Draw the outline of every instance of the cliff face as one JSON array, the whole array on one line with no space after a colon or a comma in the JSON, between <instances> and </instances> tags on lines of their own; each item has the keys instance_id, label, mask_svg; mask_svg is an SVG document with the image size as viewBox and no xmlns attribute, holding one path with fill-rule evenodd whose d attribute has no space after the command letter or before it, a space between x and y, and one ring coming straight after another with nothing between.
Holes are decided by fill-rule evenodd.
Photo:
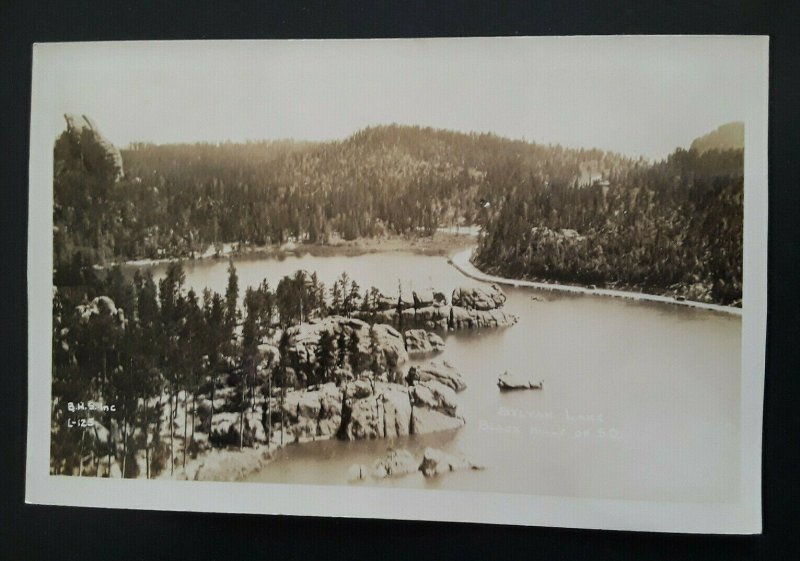
<instances>
[{"instance_id":1,"label":"cliff face","mask_svg":"<svg viewBox=\"0 0 800 561\"><path fill-rule=\"evenodd\" d=\"M97 171L101 169L109 169L116 179L122 178L124 172L122 156L118 148L102 135L94 121L85 115L78 116L70 114L64 114L67 126L67 133L75 146L80 149L84 164L89 171Z\"/></svg>"}]
</instances>

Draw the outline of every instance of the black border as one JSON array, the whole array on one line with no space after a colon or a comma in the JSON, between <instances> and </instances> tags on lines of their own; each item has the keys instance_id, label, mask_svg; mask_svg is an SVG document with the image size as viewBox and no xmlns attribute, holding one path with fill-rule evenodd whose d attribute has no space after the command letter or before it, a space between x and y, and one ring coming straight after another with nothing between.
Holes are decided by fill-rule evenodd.
<instances>
[{"instance_id":1,"label":"black border","mask_svg":"<svg viewBox=\"0 0 800 561\"><path fill-rule=\"evenodd\" d=\"M1 470L0 559L151 559L348 558L405 559L410 557L463 558L716 559L800 559L799 488L800 417L798 407L800 369L795 349L798 303L797 215L800 210L800 167L797 163L800 92L797 63L800 20L795 2L626 0L614 3L562 0L527 2L407 2L379 4L373 1L327 2L193 2L170 6L163 0L87 0L69 3L6 0L0 4L1 173L3 268L0 303L4 367L0 371L0 415ZM27 348L26 256L27 212L27 178L30 105L31 47L33 42L110 40L268 38L339 38L584 34L770 34L770 77L769 297L763 469L764 534L759 536L702 536L461 524L113 510L24 505L27 352L43 352Z\"/></svg>"}]
</instances>

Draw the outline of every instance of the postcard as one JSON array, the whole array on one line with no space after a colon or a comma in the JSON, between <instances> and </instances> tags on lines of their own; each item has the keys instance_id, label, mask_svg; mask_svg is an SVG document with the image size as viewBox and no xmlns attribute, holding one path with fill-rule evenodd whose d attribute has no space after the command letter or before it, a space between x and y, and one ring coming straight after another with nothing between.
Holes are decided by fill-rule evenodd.
<instances>
[{"instance_id":1,"label":"postcard","mask_svg":"<svg viewBox=\"0 0 800 561\"><path fill-rule=\"evenodd\" d=\"M29 253L29 402L26 499L30 503L90 507L373 518L697 533L760 533L761 442L766 320L768 38L751 36L606 36L442 39L57 43L34 45L31 122Z\"/></svg>"}]
</instances>

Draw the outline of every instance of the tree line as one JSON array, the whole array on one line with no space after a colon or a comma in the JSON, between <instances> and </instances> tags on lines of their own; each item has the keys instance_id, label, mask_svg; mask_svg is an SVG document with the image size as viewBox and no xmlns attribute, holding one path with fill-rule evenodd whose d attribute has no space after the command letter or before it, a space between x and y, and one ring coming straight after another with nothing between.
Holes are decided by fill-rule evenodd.
<instances>
[{"instance_id":1,"label":"tree line","mask_svg":"<svg viewBox=\"0 0 800 561\"><path fill-rule=\"evenodd\" d=\"M361 292L358 284L344 272L329 289L313 274L301 271L281 279L274 291L266 280L255 287L247 287L240 303L238 275L231 261L225 294L204 290L201 295L186 287L182 262L170 262L163 277L157 283L149 269L126 276L118 265L100 274L90 269L84 272L86 284L56 287L54 294L53 317L53 400L51 461L54 474L110 473L112 465L118 465L123 477L156 476L169 466L170 473L197 452L196 427L210 435L216 412L235 412L239 420L237 443L218 435L212 446L251 446L244 429L245 417L260 407L263 426L270 441L274 427L286 427L282 404L287 388L303 388L333 381L341 384L336 372L383 374L387 370L374 333L370 333L367 356L359 350L361 342L357 332L322 333L312 360L302 360L291 349L290 328L313 319L371 309L381 296L374 286ZM113 410L73 410L74 404L113 404ZM176 416L182 411L182 434L175 434ZM220 393L226 394L221 410L214 411ZM141 473L137 458L144 452L145 473ZM279 403L273 412L270 399L278 392ZM80 422L93 418L92 426L81 426Z\"/></svg>"},{"instance_id":2,"label":"tree line","mask_svg":"<svg viewBox=\"0 0 800 561\"><path fill-rule=\"evenodd\" d=\"M742 296L743 238L743 150L703 152L678 150L662 162L647 168L629 171L625 177L579 189L562 185L548 184L535 177L514 188L494 207L490 209L474 260L484 270L506 276L562 282L632 287L651 292L670 290L693 299L740 305Z\"/></svg>"},{"instance_id":3,"label":"tree line","mask_svg":"<svg viewBox=\"0 0 800 561\"><path fill-rule=\"evenodd\" d=\"M65 132L56 143L55 185L56 263L61 270L84 261L93 263L150 257L189 257L217 243L280 244L290 240L325 243L333 239L433 233L439 225L474 224L483 219L477 201L483 198L492 200L532 174L556 183L577 181L582 163L592 162L612 175L643 163L597 150L574 150L506 139L488 134L465 134L426 128L391 125L365 129L344 140L322 143L271 142L158 145L137 143L122 151L126 176L115 182L115 173L93 170L94 183L90 185L85 176L85 160L78 153L86 148Z\"/></svg>"}]
</instances>

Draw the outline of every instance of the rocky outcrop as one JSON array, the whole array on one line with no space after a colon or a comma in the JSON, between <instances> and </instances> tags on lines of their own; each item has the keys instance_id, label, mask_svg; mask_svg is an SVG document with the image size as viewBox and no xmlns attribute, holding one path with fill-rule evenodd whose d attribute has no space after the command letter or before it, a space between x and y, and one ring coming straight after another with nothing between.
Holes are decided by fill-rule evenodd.
<instances>
[{"instance_id":1,"label":"rocky outcrop","mask_svg":"<svg viewBox=\"0 0 800 561\"><path fill-rule=\"evenodd\" d=\"M289 391L284 395L282 408L285 422L289 425L287 431L296 441L332 438L336 435L341 425L342 415L342 398L341 391L334 383L327 383L315 389L302 391ZM272 402L273 411L277 410L277 421L280 417L280 401L273 397Z\"/></svg>"},{"instance_id":2,"label":"rocky outcrop","mask_svg":"<svg viewBox=\"0 0 800 561\"><path fill-rule=\"evenodd\" d=\"M421 326L427 329L436 329L445 331L449 329L450 311L450 306L431 306L417 309L416 308L412 324Z\"/></svg>"},{"instance_id":3,"label":"rocky outcrop","mask_svg":"<svg viewBox=\"0 0 800 561\"><path fill-rule=\"evenodd\" d=\"M366 479L369 474L369 471L366 465L362 464L354 464L349 467L348 473L348 481L355 481L362 480Z\"/></svg>"},{"instance_id":4,"label":"rocky outcrop","mask_svg":"<svg viewBox=\"0 0 800 561\"><path fill-rule=\"evenodd\" d=\"M330 316L323 319L318 319L290 328L288 332L290 340L288 351L290 363L315 365L316 361L316 351L323 333L326 332L337 341L342 333L347 340L355 336L358 341L358 362L365 366L369 364L372 356L373 344L381 354L384 362L390 369L399 366L408 360L408 354L401 334L391 325L377 323L371 326L361 319L338 316Z\"/></svg>"},{"instance_id":5,"label":"rocky outcrop","mask_svg":"<svg viewBox=\"0 0 800 561\"><path fill-rule=\"evenodd\" d=\"M209 441L217 447L234 446L240 445L240 417L239 413L225 412L214 414L209 435ZM242 420L243 430L243 435L242 443L246 446L252 446L256 438L254 427L251 424L251 420L246 417Z\"/></svg>"},{"instance_id":6,"label":"rocky outcrop","mask_svg":"<svg viewBox=\"0 0 800 561\"><path fill-rule=\"evenodd\" d=\"M534 381L521 376L517 376L504 372L498 379L497 385L502 389L506 390L527 389L543 389L543 381Z\"/></svg>"},{"instance_id":7,"label":"rocky outcrop","mask_svg":"<svg viewBox=\"0 0 800 561\"><path fill-rule=\"evenodd\" d=\"M405 449L392 450L385 456L376 460L372 465L372 469L369 473L366 466L362 464L353 464L348 471L348 481L354 481L363 480L370 476L374 479L384 479L388 477L397 477L421 472L426 477L433 477L454 471L470 469L475 470L485 469L484 467L470 461L462 454L452 454L427 446L421 459Z\"/></svg>"},{"instance_id":8,"label":"rocky outcrop","mask_svg":"<svg viewBox=\"0 0 800 561\"><path fill-rule=\"evenodd\" d=\"M402 336L395 328L390 325L384 324L376 324L372 326L372 334L380 351L383 355L385 363L389 368L393 368L402 364L408 360L408 356ZM369 345L366 354L369 355Z\"/></svg>"},{"instance_id":9,"label":"rocky outcrop","mask_svg":"<svg viewBox=\"0 0 800 561\"><path fill-rule=\"evenodd\" d=\"M82 322L87 323L99 320L105 320L119 327L124 327L126 323L125 315L123 309L117 307L112 299L106 296L100 296L95 298L87 304L79 305L76 307L76 311L80 317Z\"/></svg>"},{"instance_id":10,"label":"rocky outcrop","mask_svg":"<svg viewBox=\"0 0 800 561\"><path fill-rule=\"evenodd\" d=\"M406 449L390 451L386 456L375 461L372 467L371 473L374 478L381 479L388 477L399 476L415 473L420 470L420 463L418 459Z\"/></svg>"},{"instance_id":11,"label":"rocky outcrop","mask_svg":"<svg viewBox=\"0 0 800 561\"><path fill-rule=\"evenodd\" d=\"M412 403L411 434L425 434L459 428L465 424L464 419L457 414L457 404L454 390L436 381L420 382L408 388Z\"/></svg>"},{"instance_id":12,"label":"rocky outcrop","mask_svg":"<svg viewBox=\"0 0 800 561\"><path fill-rule=\"evenodd\" d=\"M456 330L491 327L505 327L513 325L517 322L517 317L500 309L482 310L469 309L453 305L450 309L450 316L448 324L451 329Z\"/></svg>"},{"instance_id":13,"label":"rocky outcrop","mask_svg":"<svg viewBox=\"0 0 800 561\"><path fill-rule=\"evenodd\" d=\"M431 477L454 471L466 469L483 469L483 467L473 463L468 460L462 455L455 455L446 453L441 450L428 447L424 452L422 461L418 468L427 477Z\"/></svg>"},{"instance_id":14,"label":"rocky outcrop","mask_svg":"<svg viewBox=\"0 0 800 561\"><path fill-rule=\"evenodd\" d=\"M123 176L123 164L120 150L103 136L94 122L85 115L78 116L70 114L66 114L67 133L72 144L76 146L80 153L83 164L92 171L97 171L108 168L116 180Z\"/></svg>"},{"instance_id":15,"label":"rocky outcrop","mask_svg":"<svg viewBox=\"0 0 800 561\"><path fill-rule=\"evenodd\" d=\"M413 386L361 379L349 383L341 389L331 383L313 390L287 392L283 401L283 415L287 426L285 436L294 441L302 441L337 437L347 440L361 440L398 437L453 429L463 426L465 420L457 414L458 406L453 389L433 379L418 382ZM215 425L227 423L217 431L226 434L232 423L234 431L238 429L238 414L215 414ZM228 437L217 439L221 443L238 443L238 432ZM277 414L273 414L273 420L279 419L280 409ZM273 407L277 408L280 403L273 399Z\"/></svg>"},{"instance_id":16,"label":"rocky outcrop","mask_svg":"<svg viewBox=\"0 0 800 561\"><path fill-rule=\"evenodd\" d=\"M373 310L376 311L392 311L408 309L414 307L414 301L413 294L409 294L407 290L402 290L398 296L388 296L382 293L379 293L376 299Z\"/></svg>"},{"instance_id":17,"label":"rocky outcrop","mask_svg":"<svg viewBox=\"0 0 800 561\"><path fill-rule=\"evenodd\" d=\"M370 385L361 381L353 384L345 390L346 399L343 404L345 412L345 420L339 432L340 437L350 440L372 439L410 435L412 407L406 386L380 382Z\"/></svg>"},{"instance_id":18,"label":"rocky outcrop","mask_svg":"<svg viewBox=\"0 0 800 561\"><path fill-rule=\"evenodd\" d=\"M506 296L497 285L493 284L487 287L460 287L455 289L452 294L451 301L452 305L472 310L477 310L482 311L493 310L502 307L506 300Z\"/></svg>"},{"instance_id":19,"label":"rocky outcrop","mask_svg":"<svg viewBox=\"0 0 800 561\"><path fill-rule=\"evenodd\" d=\"M200 458L190 461L183 472L183 478L191 480L206 481L234 481L243 479L248 474L262 469L271 458L271 450L268 446L247 448L232 454L224 450L210 450ZM168 474L170 470L165 470L164 475Z\"/></svg>"},{"instance_id":20,"label":"rocky outcrop","mask_svg":"<svg viewBox=\"0 0 800 561\"><path fill-rule=\"evenodd\" d=\"M460 287L452 292L451 305L447 305L447 299L442 293L432 290L413 292L414 307L404 305L399 311L395 301L395 307L385 309L381 306L374 310L356 312L356 316L365 320L406 327L419 327L429 330L460 330L464 329L505 327L513 325L517 322L517 317L502 310L507 297L498 286L493 284L488 286ZM416 340L408 348L410 352L416 352ZM418 331L412 328L411 332Z\"/></svg>"},{"instance_id":21,"label":"rocky outcrop","mask_svg":"<svg viewBox=\"0 0 800 561\"><path fill-rule=\"evenodd\" d=\"M412 383L419 381L423 382L434 381L444 385L457 392L466 389L466 385L460 373L451 364L446 361L431 361L425 365L410 367L406 377L407 380Z\"/></svg>"},{"instance_id":22,"label":"rocky outcrop","mask_svg":"<svg viewBox=\"0 0 800 561\"><path fill-rule=\"evenodd\" d=\"M426 331L422 329L413 329L405 331L405 339L406 349L409 354L422 354L434 352L440 352L444 350L445 344L441 337L431 332Z\"/></svg>"},{"instance_id":23,"label":"rocky outcrop","mask_svg":"<svg viewBox=\"0 0 800 561\"><path fill-rule=\"evenodd\" d=\"M381 322L399 327L401 316L403 326L418 326L427 330L461 330L465 329L506 327L514 325L517 321L517 317L512 314L506 312L501 308L496 308L485 310L473 309L460 306L445 306L431 306L417 309L409 308L398 314L396 310L389 310L381 312L360 312L356 314L359 318Z\"/></svg>"},{"instance_id":24,"label":"rocky outcrop","mask_svg":"<svg viewBox=\"0 0 800 561\"><path fill-rule=\"evenodd\" d=\"M431 289L414 291L413 290L412 297L413 295L414 306L416 309L434 306L442 306L447 304L446 296L441 292Z\"/></svg>"}]
</instances>

